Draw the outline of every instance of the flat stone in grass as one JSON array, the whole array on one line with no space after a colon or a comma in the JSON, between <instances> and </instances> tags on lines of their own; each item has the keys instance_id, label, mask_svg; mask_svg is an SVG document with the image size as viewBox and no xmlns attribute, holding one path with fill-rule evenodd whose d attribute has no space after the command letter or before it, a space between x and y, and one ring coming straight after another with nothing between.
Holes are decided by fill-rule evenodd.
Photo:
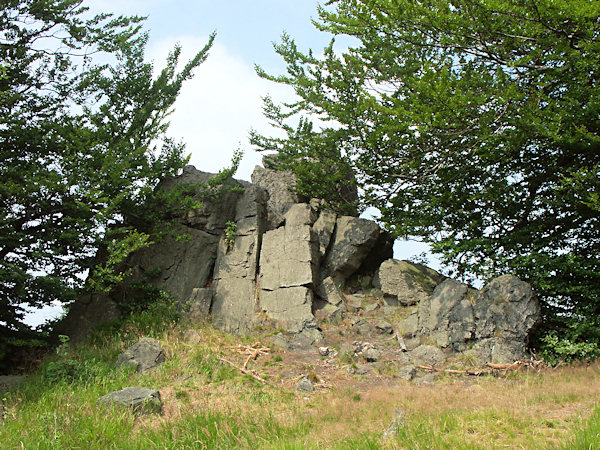
<instances>
[{"instance_id":1,"label":"flat stone in grass","mask_svg":"<svg viewBox=\"0 0 600 450\"><path fill-rule=\"evenodd\" d=\"M121 407L131 408L136 415L153 414L162 414L162 402L159 391L143 387L128 387L121 390L110 393L98 399L98 403L103 404L110 404Z\"/></svg>"}]
</instances>

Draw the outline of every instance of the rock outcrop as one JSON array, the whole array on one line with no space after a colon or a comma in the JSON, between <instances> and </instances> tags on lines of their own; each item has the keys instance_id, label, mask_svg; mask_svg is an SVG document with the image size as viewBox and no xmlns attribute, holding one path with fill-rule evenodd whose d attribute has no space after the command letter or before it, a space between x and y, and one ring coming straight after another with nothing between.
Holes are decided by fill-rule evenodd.
<instances>
[{"instance_id":1,"label":"rock outcrop","mask_svg":"<svg viewBox=\"0 0 600 450\"><path fill-rule=\"evenodd\" d=\"M322 208L327 203L317 199L302 199L294 192L295 180L291 173L257 167L252 177L253 183L229 180L230 188L202 200L202 206L179 219L177 233L187 239L171 236L131 256L126 263L133 274L132 280L143 280L170 292L188 318L199 321L210 320L215 326L232 333L247 334L259 326L284 330L275 340L275 345L288 349L308 349L323 339L319 325L346 323L360 338L396 334L403 352L415 352L414 361L436 362L455 352L472 351L483 361L509 361L524 356L529 335L539 319L539 305L528 285L511 276L500 277L480 291L446 277L422 265L392 259L393 238L373 221L350 216L342 216ZM76 303L68 314L76 321L82 311L107 309L97 316L111 318L118 315L118 299L105 296L91 296ZM169 189L206 183L214 176L187 166L181 175L162 181L160 189ZM363 349L361 355L368 361L380 359L380 349ZM93 312L86 320L79 319L87 331L99 323ZM379 316L377 322L364 321L363 314ZM122 297L127 288L126 282L119 292Z\"/></svg>"},{"instance_id":2,"label":"rock outcrop","mask_svg":"<svg viewBox=\"0 0 600 450\"><path fill-rule=\"evenodd\" d=\"M530 286L511 275L504 275L492 281L480 291L476 290L454 280L448 279L439 285L428 299L421 301L418 312L418 333L431 339L440 347L460 352L470 350L474 351L480 360L504 363L525 357L528 337L541 318L539 304Z\"/></svg>"}]
</instances>

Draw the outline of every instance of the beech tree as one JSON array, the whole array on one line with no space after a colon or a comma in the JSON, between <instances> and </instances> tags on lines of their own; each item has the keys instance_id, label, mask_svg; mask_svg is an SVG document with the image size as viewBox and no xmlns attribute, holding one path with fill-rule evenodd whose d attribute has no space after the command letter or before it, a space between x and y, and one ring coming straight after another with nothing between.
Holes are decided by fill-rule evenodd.
<instances>
[{"instance_id":1,"label":"beech tree","mask_svg":"<svg viewBox=\"0 0 600 450\"><path fill-rule=\"evenodd\" d=\"M183 145L166 138L167 117L183 83L206 58L215 36L178 72L179 46L171 52L163 69L154 77L152 64L143 61L147 35L141 31L141 17L117 17L107 14L91 16L81 0L7 0L0 13L0 351L32 334L22 321L26 306L39 307L55 302L69 302L82 288L86 272L93 263L93 256L101 244L113 251L112 261L122 258L135 249L148 244L148 232L161 220L147 205L167 202L154 188L162 177L175 174L186 162Z\"/></svg>"},{"instance_id":2,"label":"beech tree","mask_svg":"<svg viewBox=\"0 0 600 450\"><path fill-rule=\"evenodd\" d=\"M318 10L317 28L335 37L321 56L299 50L294 40L286 34L275 48L287 63L287 74L271 75L258 68L262 77L294 87L298 101L288 105L277 105L267 99L264 110L274 125L286 131L284 139L252 134L252 141L260 150L274 150L281 166L296 169L311 160L314 179L331 164L320 149L328 145L335 160L351 166L363 191L362 203L380 208L382 222L397 236L414 236L429 242L455 275L487 278L509 271L532 284L544 302L547 326L566 331L572 343L600 338L600 212L598 198L600 179L600 3L581 0L331 0ZM335 38L342 36L351 46L343 52L335 51ZM309 183L300 185L311 195Z\"/></svg>"}]
</instances>

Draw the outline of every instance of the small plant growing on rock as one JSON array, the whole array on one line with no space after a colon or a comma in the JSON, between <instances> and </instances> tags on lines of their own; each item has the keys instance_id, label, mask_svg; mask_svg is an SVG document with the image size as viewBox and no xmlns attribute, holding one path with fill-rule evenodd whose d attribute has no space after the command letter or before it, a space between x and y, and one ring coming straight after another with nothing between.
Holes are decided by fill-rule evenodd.
<instances>
[{"instance_id":1,"label":"small plant growing on rock","mask_svg":"<svg viewBox=\"0 0 600 450\"><path fill-rule=\"evenodd\" d=\"M237 225L235 222L229 221L226 223L225 234L225 242L228 250L233 248L237 234Z\"/></svg>"}]
</instances>

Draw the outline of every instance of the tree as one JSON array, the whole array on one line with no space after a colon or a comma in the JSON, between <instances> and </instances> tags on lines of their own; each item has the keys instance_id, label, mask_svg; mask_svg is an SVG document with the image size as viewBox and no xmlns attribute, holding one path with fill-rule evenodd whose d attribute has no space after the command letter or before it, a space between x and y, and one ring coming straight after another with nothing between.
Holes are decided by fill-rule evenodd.
<instances>
[{"instance_id":1,"label":"tree","mask_svg":"<svg viewBox=\"0 0 600 450\"><path fill-rule=\"evenodd\" d=\"M143 61L147 35L141 31L142 17L117 17L107 14L91 17L80 0L7 0L0 12L0 200L0 340L5 346L31 334L22 320L26 306L38 307L55 302L68 302L83 288L84 280L99 246L110 243L109 248L125 254L148 243L149 227L158 216L143 205L168 201L167 197L154 189L161 177L174 174L185 164L183 145L166 138L167 117L184 81L190 78L194 69L206 59L214 37L178 72L180 48L176 47L169 56L165 67L154 79L152 64ZM143 223L134 219L148 214ZM7 347L0 345L0 353Z\"/></svg>"},{"instance_id":2,"label":"tree","mask_svg":"<svg viewBox=\"0 0 600 450\"><path fill-rule=\"evenodd\" d=\"M296 160L310 159L316 150L312 145L297 146L298 140L330 139L356 173L363 191L362 202L380 208L383 223L397 236L418 236L431 244L453 271L464 277L489 277L510 271L531 283L543 299L547 319L569 322L576 337L600 336L600 213L598 206L600 175L600 3L581 0L332 0L320 9L316 28L352 42L346 52L336 52L334 39L321 57L299 51L293 39L285 35L276 50L287 62L287 75L272 76L257 68L262 77L294 87L298 100L290 105L265 104L266 113L287 135L278 139L253 134L252 140L260 149L277 150L279 155L295 155ZM319 131L305 125L316 117L323 125ZM301 127L294 128L288 120L301 114Z\"/></svg>"}]
</instances>

